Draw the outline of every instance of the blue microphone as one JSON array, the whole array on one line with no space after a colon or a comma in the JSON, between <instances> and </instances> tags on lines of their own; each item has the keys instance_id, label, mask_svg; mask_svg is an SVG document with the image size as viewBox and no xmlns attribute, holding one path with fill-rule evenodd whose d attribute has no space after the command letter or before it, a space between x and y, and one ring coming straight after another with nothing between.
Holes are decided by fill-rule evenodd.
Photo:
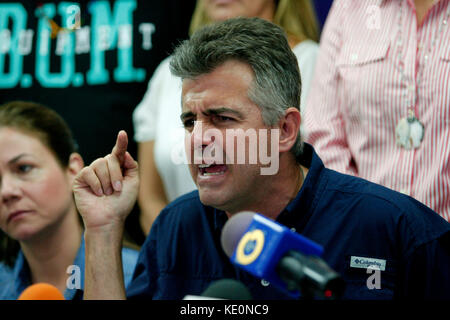
<instances>
[{"instance_id":1,"label":"blue microphone","mask_svg":"<svg viewBox=\"0 0 450 320\"><path fill-rule=\"evenodd\" d=\"M258 278L264 279L296 298L312 298L337 299L342 295L345 284L340 275L330 268L320 257L323 253L323 247L278 223L263 216L252 212L241 212L229 219L223 229L221 236L222 247L233 263Z\"/></svg>"}]
</instances>

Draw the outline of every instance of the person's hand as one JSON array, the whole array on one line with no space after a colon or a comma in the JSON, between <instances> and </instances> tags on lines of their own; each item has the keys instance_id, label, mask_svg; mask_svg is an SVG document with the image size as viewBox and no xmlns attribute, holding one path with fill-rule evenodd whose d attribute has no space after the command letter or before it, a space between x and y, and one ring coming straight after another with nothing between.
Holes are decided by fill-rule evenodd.
<instances>
[{"instance_id":1,"label":"person's hand","mask_svg":"<svg viewBox=\"0 0 450 320\"><path fill-rule=\"evenodd\" d=\"M137 197L139 185L138 164L127 151L128 139L127 135L125 131L119 131L117 138L116 143L110 154L103 158L97 159L89 166L80 171L74 181L73 188L76 205L83 219L86 230L99 229L106 229L122 227L127 216L131 211L135 203Z\"/></svg>"}]
</instances>

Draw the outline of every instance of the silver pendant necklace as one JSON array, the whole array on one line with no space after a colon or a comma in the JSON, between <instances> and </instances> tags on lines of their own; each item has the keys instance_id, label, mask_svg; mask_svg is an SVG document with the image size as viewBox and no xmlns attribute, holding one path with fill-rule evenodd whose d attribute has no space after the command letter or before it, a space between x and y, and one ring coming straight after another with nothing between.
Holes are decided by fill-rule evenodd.
<instances>
[{"instance_id":1,"label":"silver pendant necklace","mask_svg":"<svg viewBox=\"0 0 450 320\"><path fill-rule=\"evenodd\" d=\"M397 124L395 130L396 144L401 147L407 150L415 149L419 147L424 137L424 125L416 116L414 108L415 102L411 104L407 100L408 112L407 116L400 119ZM399 55L400 61L399 66L402 78L402 81L407 81L407 77L403 65L403 54L402 23L402 14L403 6L406 1L399 1L399 7L400 5L398 22L399 32L399 38L397 42L400 54ZM424 58L424 62L421 67L423 71L425 69L425 65L431 57L431 51L435 44L437 39L442 31L443 27L447 25L450 14L450 5L433 39ZM419 88L420 79L417 77L415 88Z\"/></svg>"},{"instance_id":2,"label":"silver pendant necklace","mask_svg":"<svg viewBox=\"0 0 450 320\"><path fill-rule=\"evenodd\" d=\"M416 118L412 109L409 109L409 115L401 119L398 123L396 127L396 139L397 145L399 145L407 150L414 148L418 148L423 140L424 132L424 125Z\"/></svg>"}]
</instances>

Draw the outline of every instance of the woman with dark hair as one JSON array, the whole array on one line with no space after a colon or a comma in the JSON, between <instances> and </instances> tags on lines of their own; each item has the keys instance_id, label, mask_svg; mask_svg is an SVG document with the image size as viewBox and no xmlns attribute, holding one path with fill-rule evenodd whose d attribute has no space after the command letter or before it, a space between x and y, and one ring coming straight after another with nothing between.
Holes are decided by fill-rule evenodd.
<instances>
[{"instance_id":1,"label":"woman with dark hair","mask_svg":"<svg viewBox=\"0 0 450 320\"><path fill-rule=\"evenodd\" d=\"M83 226L74 202L72 191L73 180L84 165L82 157L76 151L77 149L70 130L62 118L54 111L44 106L32 102L14 101L0 107L0 183L0 299L17 299L23 290L31 284L45 282L57 287L67 299L81 298L80 290L77 294L77 289L83 289L84 275L84 249ZM130 248L122 248L125 285L130 281L139 252Z\"/></svg>"}]
</instances>

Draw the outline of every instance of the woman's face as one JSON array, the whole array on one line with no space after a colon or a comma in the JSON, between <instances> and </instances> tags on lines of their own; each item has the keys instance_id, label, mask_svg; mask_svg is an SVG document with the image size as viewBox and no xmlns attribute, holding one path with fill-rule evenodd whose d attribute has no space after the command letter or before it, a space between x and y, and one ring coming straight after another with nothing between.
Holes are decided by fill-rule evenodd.
<instances>
[{"instance_id":1,"label":"woman's face","mask_svg":"<svg viewBox=\"0 0 450 320\"><path fill-rule=\"evenodd\" d=\"M275 0L200 0L204 2L205 12L212 21L222 21L230 18L239 17L259 17L272 22L275 11Z\"/></svg>"},{"instance_id":2,"label":"woman's face","mask_svg":"<svg viewBox=\"0 0 450 320\"><path fill-rule=\"evenodd\" d=\"M69 169L63 169L48 148L37 138L12 128L2 127L0 131L0 195L1 199L0 206L0 228L11 237L20 241L29 240L36 236L51 230L74 206L71 189L72 175Z\"/></svg>"}]
</instances>

